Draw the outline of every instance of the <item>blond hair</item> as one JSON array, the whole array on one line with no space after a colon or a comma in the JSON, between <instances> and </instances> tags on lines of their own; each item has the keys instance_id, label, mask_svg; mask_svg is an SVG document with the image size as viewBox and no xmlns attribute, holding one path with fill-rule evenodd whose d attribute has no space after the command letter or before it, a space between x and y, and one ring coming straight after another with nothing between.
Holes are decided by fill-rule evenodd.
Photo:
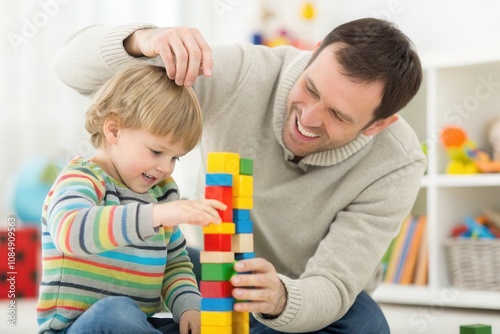
<instances>
[{"instance_id":1,"label":"blond hair","mask_svg":"<svg viewBox=\"0 0 500 334\"><path fill-rule=\"evenodd\" d=\"M189 152L200 142L202 130L202 117L200 105L192 88L184 86L177 86L173 81L169 79L164 68L146 64L138 64L123 68L115 75L95 94L93 102L86 114L85 128L90 135L92 144L99 149L103 143L103 125L106 120L111 119L117 122L120 127L138 130L144 130L155 136L163 136L172 135L171 140L175 143L182 143Z\"/></svg>"}]
</instances>

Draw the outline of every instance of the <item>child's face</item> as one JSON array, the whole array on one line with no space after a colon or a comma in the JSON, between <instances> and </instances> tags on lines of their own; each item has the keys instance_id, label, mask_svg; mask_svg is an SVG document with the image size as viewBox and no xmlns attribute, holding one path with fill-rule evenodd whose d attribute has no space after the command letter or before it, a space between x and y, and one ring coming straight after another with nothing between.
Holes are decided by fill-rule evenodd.
<instances>
[{"instance_id":1,"label":"child's face","mask_svg":"<svg viewBox=\"0 0 500 334\"><path fill-rule=\"evenodd\" d=\"M110 160L109 173L116 179L124 184L132 190L138 193L145 193L156 184L162 180L169 177L173 172L177 159L188 152L181 143L172 143L169 136L161 137L152 135L147 132L142 130L120 129L115 136L116 141L109 146L108 152Z\"/></svg>"}]
</instances>

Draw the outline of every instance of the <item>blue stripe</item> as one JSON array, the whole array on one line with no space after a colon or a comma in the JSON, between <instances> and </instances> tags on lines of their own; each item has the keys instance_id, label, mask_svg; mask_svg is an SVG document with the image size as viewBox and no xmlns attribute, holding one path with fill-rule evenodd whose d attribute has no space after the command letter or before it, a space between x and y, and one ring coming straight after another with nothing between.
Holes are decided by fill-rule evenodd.
<instances>
[{"instance_id":1,"label":"blue stripe","mask_svg":"<svg viewBox=\"0 0 500 334\"><path fill-rule=\"evenodd\" d=\"M99 256L116 260L133 263L142 265L161 266L165 266L166 262L166 258L162 257L158 258L147 257L143 257L115 252L116 251L107 251L99 254Z\"/></svg>"},{"instance_id":2,"label":"blue stripe","mask_svg":"<svg viewBox=\"0 0 500 334\"><path fill-rule=\"evenodd\" d=\"M121 225L122 229L122 235L127 244L132 244L131 240L128 238L127 231L127 210L124 208L122 211L121 209L122 215Z\"/></svg>"}]
</instances>

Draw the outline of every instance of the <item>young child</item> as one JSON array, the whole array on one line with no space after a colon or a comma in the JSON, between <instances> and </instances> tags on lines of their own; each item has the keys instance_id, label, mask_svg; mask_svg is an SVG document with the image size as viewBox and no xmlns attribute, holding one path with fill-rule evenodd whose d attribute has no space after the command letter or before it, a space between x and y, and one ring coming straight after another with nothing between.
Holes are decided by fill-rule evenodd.
<instances>
[{"instance_id":1,"label":"young child","mask_svg":"<svg viewBox=\"0 0 500 334\"><path fill-rule=\"evenodd\" d=\"M177 187L171 176L177 160L196 146L200 140L202 128L202 118L199 104L191 88L177 86L167 76L165 69L149 65L136 65L122 70L97 92L94 101L86 114L86 128L97 151L89 161L77 156L58 176L44 203L42 222L43 271L37 311L38 315L39 333L199 333L200 321L199 307L200 296L179 224L205 225L211 222L221 222L216 209L225 210L225 205L219 201L205 199L196 201L180 200ZM173 319L152 318L164 305L173 315Z\"/></svg>"}]
</instances>

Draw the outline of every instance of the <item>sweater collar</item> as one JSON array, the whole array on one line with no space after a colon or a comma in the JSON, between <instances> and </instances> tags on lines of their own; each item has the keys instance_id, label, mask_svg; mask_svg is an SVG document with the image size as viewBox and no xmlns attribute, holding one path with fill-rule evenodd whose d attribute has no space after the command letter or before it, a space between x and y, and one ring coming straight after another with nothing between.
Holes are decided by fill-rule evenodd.
<instances>
[{"instance_id":1,"label":"sweater collar","mask_svg":"<svg viewBox=\"0 0 500 334\"><path fill-rule=\"evenodd\" d=\"M304 70L311 56L311 52L307 51L301 51L289 62L283 70L277 90L273 113L273 125L275 136L278 141L283 148L284 152L284 158L287 162L295 157L284 145L282 139L282 132L288 96L293 86ZM302 169L307 170L308 166L332 166L345 160L357 152L369 143L372 137L361 134L351 142L341 147L334 149L320 152L309 155L303 158L297 165Z\"/></svg>"}]
</instances>

